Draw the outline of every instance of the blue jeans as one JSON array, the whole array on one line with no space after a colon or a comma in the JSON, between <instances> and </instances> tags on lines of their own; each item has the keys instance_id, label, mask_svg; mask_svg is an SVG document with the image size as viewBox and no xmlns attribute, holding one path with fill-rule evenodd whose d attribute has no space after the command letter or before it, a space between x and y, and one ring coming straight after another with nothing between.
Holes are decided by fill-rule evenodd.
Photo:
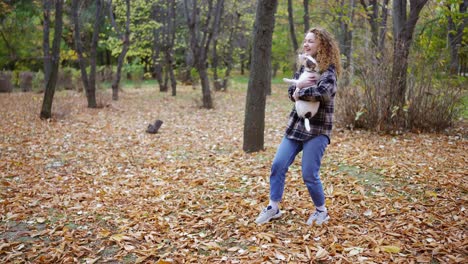
<instances>
[{"instance_id":1,"label":"blue jeans","mask_svg":"<svg viewBox=\"0 0 468 264\"><path fill-rule=\"evenodd\" d=\"M319 175L319 171L321 164L321 160L329 141L328 136L320 135L304 142L290 139L284 137L279 146L272 165L270 179L270 200L277 202L281 201L284 191L286 174L290 165L292 164L295 158L300 151L303 151L302 162L302 177L316 208L325 204L325 197L321 181Z\"/></svg>"}]
</instances>

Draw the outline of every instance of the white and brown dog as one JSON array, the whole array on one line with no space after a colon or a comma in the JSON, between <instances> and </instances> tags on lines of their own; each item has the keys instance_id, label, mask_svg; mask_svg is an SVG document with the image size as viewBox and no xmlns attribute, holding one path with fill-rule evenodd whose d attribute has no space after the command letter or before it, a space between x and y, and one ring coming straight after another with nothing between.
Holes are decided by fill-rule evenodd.
<instances>
[{"instance_id":1,"label":"white and brown dog","mask_svg":"<svg viewBox=\"0 0 468 264\"><path fill-rule=\"evenodd\" d=\"M298 79L291 79L283 78L283 81L287 82L287 83L296 85L301 84L302 87L308 87L312 86L316 84L320 76L319 72L318 64L314 58L308 55L300 54L298 58L300 63L300 64L304 66L304 70L301 74ZM293 97L295 100L295 106L298 116L304 119L304 124L307 131L311 131L309 118L313 117L317 113L320 103L321 102L315 101L305 101L299 99L298 93L301 89L297 88L294 92Z\"/></svg>"}]
</instances>

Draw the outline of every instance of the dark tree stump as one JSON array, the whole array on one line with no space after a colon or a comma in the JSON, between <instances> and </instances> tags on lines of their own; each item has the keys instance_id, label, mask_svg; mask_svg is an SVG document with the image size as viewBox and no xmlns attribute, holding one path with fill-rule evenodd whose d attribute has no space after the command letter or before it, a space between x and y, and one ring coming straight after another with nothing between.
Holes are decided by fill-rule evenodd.
<instances>
[{"instance_id":1,"label":"dark tree stump","mask_svg":"<svg viewBox=\"0 0 468 264\"><path fill-rule=\"evenodd\" d=\"M146 131L148 133L152 134L156 134L161 126L162 126L163 122L164 121L159 120L156 120L154 124L152 124L148 125L148 127Z\"/></svg>"}]
</instances>

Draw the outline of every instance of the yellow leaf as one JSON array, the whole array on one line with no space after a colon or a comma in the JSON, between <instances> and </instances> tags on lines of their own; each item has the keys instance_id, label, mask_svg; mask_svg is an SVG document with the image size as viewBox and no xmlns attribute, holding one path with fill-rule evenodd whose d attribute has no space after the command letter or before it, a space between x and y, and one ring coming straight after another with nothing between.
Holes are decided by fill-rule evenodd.
<instances>
[{"instance_id":1,"label":"yellow leaf","mask_svg":"<svg viewBox=\"0 0 468 264\"><path fill-rule=\"evenodd\" d=\"M103 237L108 237L111 233L111 232L107 230L103 230L99 232L98 231L99 236L105 238Z\"/></svg>"},{"instance_id":2,"label":"yellow leaf","mask_svg":"<svg viewBox=\"0 0 468 264\"><path fill-rule=\"evenodd\" d=\"M260 248L256 246L252 246L248 247L248 250L251 252L256 252L260 250Z\"/></svg>"},{"instance_id":3,"label":"yellow leaf","mask_svg":"<svg viewBox=\"0 0 468 264\"><path fill-rule=\"evenodd\" d=\"M383 246L381 247L382 251L389 253L399 253L401 249L400 248L396 246L391 246L392 245L388 246Z\"/></svg>"},{"instance_id":4,"label":"yellow leaf","mask_svg":"<svg viewBox=\"0 0 468 264\"><path fill-rule=\"evenodd\" d=\"M158 264L171 264L175 262L172 262L164 260L157 260L159 261L155 263Z\"/></svg>"},{"instance_id":5,"label":"yellow leaf","mask_svg":"<svg viewBox=\"0 0 468 264\"><path fill-rule=\"evenodd\" d=\"M425 191L425 196L428 197L437 197L437 193L432 191Z\"/></svg>"}]
</instances>

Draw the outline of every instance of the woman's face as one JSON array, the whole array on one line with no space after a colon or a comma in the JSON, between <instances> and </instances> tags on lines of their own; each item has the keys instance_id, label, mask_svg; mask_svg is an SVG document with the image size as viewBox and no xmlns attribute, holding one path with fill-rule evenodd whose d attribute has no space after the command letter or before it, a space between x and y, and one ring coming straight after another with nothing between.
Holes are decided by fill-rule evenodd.
<instances>
[{"instance_id":1,"label":"woman's face","mask_svg":"<svg viewBox=\"0 0 468 264\"><path fill-rule=\"evenodd\" d=\"M317 53L318 48L319 44L320 44L318 39L316 39L315 34L310 32L306 34L303 45L303 52L308 55L310 55L314 57Z\"/></svg>"}]
</instances>

